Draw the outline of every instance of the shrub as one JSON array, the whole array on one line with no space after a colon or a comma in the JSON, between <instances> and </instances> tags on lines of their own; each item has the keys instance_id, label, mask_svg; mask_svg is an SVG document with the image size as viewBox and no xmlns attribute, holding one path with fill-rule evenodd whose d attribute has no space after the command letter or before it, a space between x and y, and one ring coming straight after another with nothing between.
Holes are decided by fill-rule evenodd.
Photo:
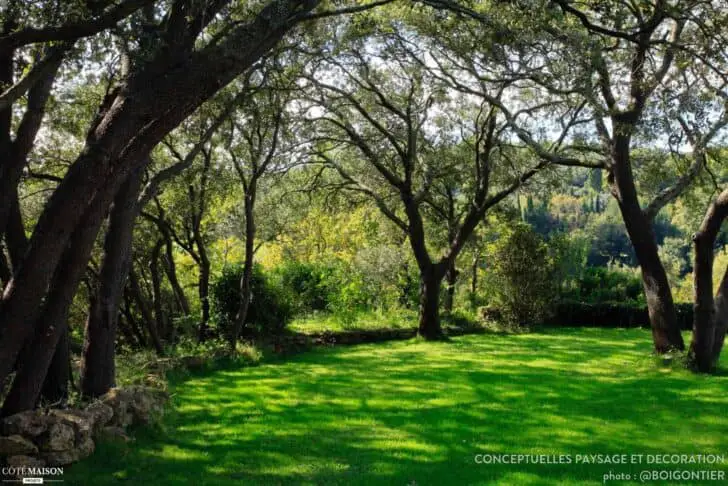
<instances>
[{"instance_id":1,"label":"shrub","mask_svg":"<svg viewBox=\"0 0 728 486\"><path fill-rule=\"evenodd\" d=\"M636 275L603 267L587 267L578 282L578 287L566 296L565 300L576 300L587 303L618 302L630 302L644 305L644 295L641 281Z\"/></svg>"},{"instance_id":2,"label":"shrub","mask_svg":"<svg viewBox=\"0 0 728 486\"><path fill-rule=\"evenodd\" d=\"M566 301L558 304L551 318L547 320L546 324L555 327L590 327L613 328L629 328L640 327L649 328L650 324L647 308L644 304L633 302L605 302L589 304L581 302ZM693 305L689 303L676 303L676 309L678 325L683 331L692 329Z\"/></svg>"},{"instance_id":3,"label":"shrub","mask_svg":"<svg viewBox=\"0 0 728 486\"><path fill-rule=\"evenodd\" d=\"M326 310L329 305L334 286L334 277L336 270L333 265L301 262L297 261L288 261L275 270L282 286L291 293L296 313L321 310Z\"/></svg>"},{"instance_id":4,"label":"shrub","mask_svg":"<svg viewBox=\"0 0 728 486\"><path fill-rule=\"evenodd\" d=\"M555 295L554 268L545 241L526 224L517 224L495 243L494 254L490 255L491 269L489 279L496 304L505 320L516 325L528 325L538 323L548 316Z\"/></svg>"},{"instance_id":5,"label":"shrub","mask_svg":"<svg viewBox=\"0 0 728 486\"><path fill-rule=\"evenodd\" d=\"M242 336L276 335L281 333L290 320L293 314L292 299L281 284L263 273L260 267L255 265L251 280L251 287L252 297L244 325L241 331ZM227 336L231 330L240 302L240 282L243 272L243 266L239 264L225 267L222 274L213 284L211 290L211 307L213 315L213 320L222 336Z\"/></svg>"}]
</instances>

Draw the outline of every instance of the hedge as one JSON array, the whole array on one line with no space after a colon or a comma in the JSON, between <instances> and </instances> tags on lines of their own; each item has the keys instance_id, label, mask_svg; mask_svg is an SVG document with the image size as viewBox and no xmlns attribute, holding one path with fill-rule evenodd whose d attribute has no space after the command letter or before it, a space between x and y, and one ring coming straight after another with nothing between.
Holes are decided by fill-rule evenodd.
<instances>
[{"instance_id":1,"label":"hedge","mask_svg":"<svg viewBox=\"0 0 728 486\"><path fill-rule=\"evenodd\" d=\"M551 317L544 322L545 325L555 327L592 327L615 328L634 328L638 327L649 328L648 312L646 306L627 303L606 302L604 303L590 304L578 302L561 302L556 305ZM676 303L677 321L682 330L692 330L693 314L693 303Z\"/></svg>"}]
</instances>

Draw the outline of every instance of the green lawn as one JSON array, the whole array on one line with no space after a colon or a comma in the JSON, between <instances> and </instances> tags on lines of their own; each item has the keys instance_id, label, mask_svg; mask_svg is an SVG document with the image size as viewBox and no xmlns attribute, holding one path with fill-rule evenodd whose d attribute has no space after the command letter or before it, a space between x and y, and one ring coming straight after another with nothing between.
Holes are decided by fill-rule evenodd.
<instances>
[{"instance_id":1,"label":"green lawn","mask_svg":"<svg viewBox=\"0 0 728 486\"><path fill-rule=\"evenodd\" d=\"M216 371L175 384L175 411L165 418L165 432L140 431L131 445L101 444L93 457L66 470L65 484L92 485L125 484L143 485L316 484L366 485L551 484L601 484L605 472L634 473L644 469L679 470L690 466L520 465L476 465L475 454L664 454L728 454L728 376L694 376L682 370L659 367L650 355L650 336L645 330L565 330L517 335L490 334L455 338L451 342L427 343L416 340L380 344L319 349L279 362L249 368ZM692 467L728 471L727 465ZM688 481L681 484L722 484Z\"/></svg>"},{"instance_id":2,"label":"green lawn","mask_svg":"<svg viewBox=\"0 0 728 486\"><path fill-rule=\"evenodd\" d=\"M394 312L360 311L347 316L328 313L316 313L310 316L295 318L288 327L291 331L307 334L316 334L324 332L331 332L388 329L416 328L417 316L416 311L404 310Z\"/></svg>"}]
</instances>

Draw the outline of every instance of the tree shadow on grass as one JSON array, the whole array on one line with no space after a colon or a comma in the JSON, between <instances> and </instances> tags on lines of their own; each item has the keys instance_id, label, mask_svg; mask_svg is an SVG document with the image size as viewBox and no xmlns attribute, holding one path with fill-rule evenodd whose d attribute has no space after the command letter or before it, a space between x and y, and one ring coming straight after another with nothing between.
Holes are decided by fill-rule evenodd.
<instances>
[{"instance_id":1,"label":"tree shadow on grass","mask_svg":"<svg viewBox=\"0 0 728 486\"><path fill-rule=\"evenodd\" d=\"M191 377L176 387L174 411L165 418L164 431L139 431L132 445L101 444L93 457L67 470L67 484L183 484L206 485L249 484L399 484L600 484L607 471L630 472L634 466L571 464L478 465L475 454L546 454L550 455L605 454L724 453L728 448L728 418L724 412L728 403L728 380L657 368L649 357L648 334L638 330L561 330L538 334L469 336L442 343L402 342L315 350L284 362L243 369L228 369Z\"/></svg>"}]
</instances>

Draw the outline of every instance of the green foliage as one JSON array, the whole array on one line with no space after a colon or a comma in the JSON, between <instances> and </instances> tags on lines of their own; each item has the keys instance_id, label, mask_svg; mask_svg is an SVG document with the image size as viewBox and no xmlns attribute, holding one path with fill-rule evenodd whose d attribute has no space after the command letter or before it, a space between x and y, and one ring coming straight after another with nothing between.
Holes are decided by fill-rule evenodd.
<instances>
[{"instance_id":1,"label":"green foliage","mask_svg":"<svg viewBox=\"0 0 728 486\"><path fill-rule=\"evenodd\" d=\"M491 258L490 287L502 316L508 322L518 325L532 325L540 322L549 315L551 304L556 293L554 278L554 266L545 242L529 225L518 223L497 241Z\"/></svg>"},{"instance_id":2,"label":"green foliage","mask_svg":"<svg viewBox=\"0 0 728 486\"><path fill-rule=\"evenodd\" d=\"M620 302L630 302L644 304L644 294L640 278L632 273L617 270L612 268L596 267L587 267L578 283L578 287L563 297L568 300L576 300L587 303Z\"/></svg>"},{"instance_id":3,"label":"green foliage","mask_svg":"<svg viewBox=\"0 0 728 486\"><path fill-rule=\"evenodd\" d=\"M359 250L351 263L340 260L334 260L326 262L305 262L290 260L277 267L274 272L291 297L296 314L304 314L321 311L328 311L338 315L339 319L349 320L354 319L357 313L373 309L390 309L403 305L407 307L413 299L417 300L418 278L412 274L414 265L409 265L400 251L392 246L377 246Z\"/></svg>"},{"instance_id":4,"label":"green foliage","mask_svg":"<svg viewBox=\"0 0 728 486\"><path fill-rule=\"evenodd\" d=\"M277 267L275 271L282 285L290 291L294 308L297 313L302 313L310 311L318 311L327 309L329 304L331 290L330 286L336 271L332 265L322 264L289 260Z\"/></svg>"},{"instance_id":5,"label":"green foliage","mask_svg":"<svg viewBox=\"0 0 728 486\"><path fill-rule=\"evenodd\" d=\"M293 308L290 295L281 284L263 273L261 268L256 265L252 274L251 283L252 298L248 310L241 336L275 335L281 333L289 322L293 314ZM211 305L213 320L221 336L228 336L237 313L240 302L240 283L243 272L243 266L239 264L225 267L221 275L211 286Z\"/></svg>"}]
</instances>

